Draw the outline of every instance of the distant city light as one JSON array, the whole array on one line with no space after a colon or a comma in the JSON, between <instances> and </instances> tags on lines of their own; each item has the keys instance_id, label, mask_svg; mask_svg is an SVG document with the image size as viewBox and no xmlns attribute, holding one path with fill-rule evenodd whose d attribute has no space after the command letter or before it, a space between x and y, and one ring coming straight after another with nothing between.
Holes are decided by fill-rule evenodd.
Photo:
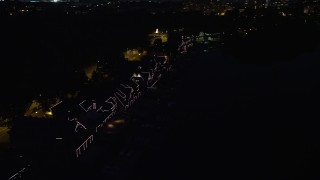
<instances>
[{"instance_id":1,"label":"distant city light","mask_svg":"<svg viewBox=\"0 0 320 180\"><path fill-rule=\"evenodd\" d=\"M120 119L118 120L113 121L118 124L126 122L122 119Z\"/></svg>"},{"instance_id":2,"label":"distant city light","mask_svg":"<svg viewBox=\"0 0 320 180\"><path fill-rule=\"evenodd\" d=\"M51 116L53 115L52 111L48 111L44 114Z\"/></svg>"}]
</instances>

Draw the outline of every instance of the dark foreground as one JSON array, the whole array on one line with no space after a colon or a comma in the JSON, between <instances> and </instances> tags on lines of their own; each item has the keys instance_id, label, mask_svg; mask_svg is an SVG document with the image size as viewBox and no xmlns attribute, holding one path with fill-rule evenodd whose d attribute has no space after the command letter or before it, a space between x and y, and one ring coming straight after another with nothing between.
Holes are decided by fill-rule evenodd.
<instances>
[{"instance_id":1,"label":"dark foreground","mask_svg":"<svg viewBox=\"0 0 320 180\"><path fill-rule=\"evenodd\" d=\"M144 180L210 179L319 179L320 141L319 124L319 79L320 75L318 59L319 51L302 55L290 61L259 64L240 62L219 50L206 54L195 54L178 60L173 71L166 74L159 82L157 89L149 89L131 110L122 113L121 117L125 120L124 124L111 130L110 134L101 135L83 156L78 160L69 164L53 164L49 162L33 165L29 174L24 179L83 179Z\"/></svg>"},{"instance_id":2,"label":"dark foreground","mask_svg":"<svg viewBox=\"0 0 320 180\"><path fill-rule=\"evenodd\" d=\"M232 179L319 179L320 175L318 171L319 167L319 117L318 111L319 105L319 65L317 61L320 53L313 53L301 56L289 62L282 62L270 64L242 64L219 52L205 55L196 56L186 60L178 71L179 77L173 87L177 87L175 117L179 124L170 131L167 137L144 154L140 164L132 179Z\"/></svg>"}]
</instances>

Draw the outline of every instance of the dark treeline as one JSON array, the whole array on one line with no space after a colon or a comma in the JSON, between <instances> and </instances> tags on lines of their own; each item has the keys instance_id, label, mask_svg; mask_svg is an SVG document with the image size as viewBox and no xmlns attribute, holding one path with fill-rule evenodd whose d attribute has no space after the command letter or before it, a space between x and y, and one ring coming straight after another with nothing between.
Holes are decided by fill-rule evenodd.
<instances>
[{"instance_id":1,"label":"dark treeline","mask_svg":"<svg viewBox=\"0 0 320 180\"><path fill-rule=\"evenodd\" d=\"M313 51L319 46L320 38L319 32L320 28L318 21L314 19L301 14L284 17L272 10L268 10L261 15L259 14L249 13L244 16L237 19L232 27L233 30L230 31L232 35L227 38L225 49L237 59L243 62L263 63L268 62L285 61L289 61L298 56L304 53ZM250 31L251 27L253 31ZM243 32L245 28L246 32Z\"/></svg>"}]
</instances>

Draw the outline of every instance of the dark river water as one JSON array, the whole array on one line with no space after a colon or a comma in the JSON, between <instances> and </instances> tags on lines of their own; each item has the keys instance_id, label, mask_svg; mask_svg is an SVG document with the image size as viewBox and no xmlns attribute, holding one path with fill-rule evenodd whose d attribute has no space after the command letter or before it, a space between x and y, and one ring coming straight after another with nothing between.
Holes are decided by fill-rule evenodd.
<instances>
[{"instance_id":1,"label":"dark river water","mask_svg":"<svg viewBox=\"0 0 320 180\"><path fill-rule=\"evenodd\" d=\"M319 61L320 50L304 54L289 61L266 63L242 63L219 51L214 52L185 59L178 71L179 77L176 84L177 90L177 103L176 118L181 123L173 129L167 139L146 154L141 164L141 171L137 171L137 179L229 179L237 178L254 179L288 179L319 178L318 170L320 136L318 119L320 67Z\"/></svg>"}]
</instances>

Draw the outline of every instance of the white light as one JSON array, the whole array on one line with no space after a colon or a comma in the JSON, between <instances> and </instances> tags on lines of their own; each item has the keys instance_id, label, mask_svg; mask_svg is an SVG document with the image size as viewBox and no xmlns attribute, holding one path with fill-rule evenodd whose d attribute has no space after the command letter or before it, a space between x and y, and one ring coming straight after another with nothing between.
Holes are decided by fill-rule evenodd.
<instances>
[{"instance_id":1,"label":"white light","mask_svg":"<svg viewBox=\"0 0 320 180\"><path fill-rule=\"evenodd\" d=\"M58 137L57 136L56 140L62 140L64 138Z\"/></svg>"}]
</instances>

